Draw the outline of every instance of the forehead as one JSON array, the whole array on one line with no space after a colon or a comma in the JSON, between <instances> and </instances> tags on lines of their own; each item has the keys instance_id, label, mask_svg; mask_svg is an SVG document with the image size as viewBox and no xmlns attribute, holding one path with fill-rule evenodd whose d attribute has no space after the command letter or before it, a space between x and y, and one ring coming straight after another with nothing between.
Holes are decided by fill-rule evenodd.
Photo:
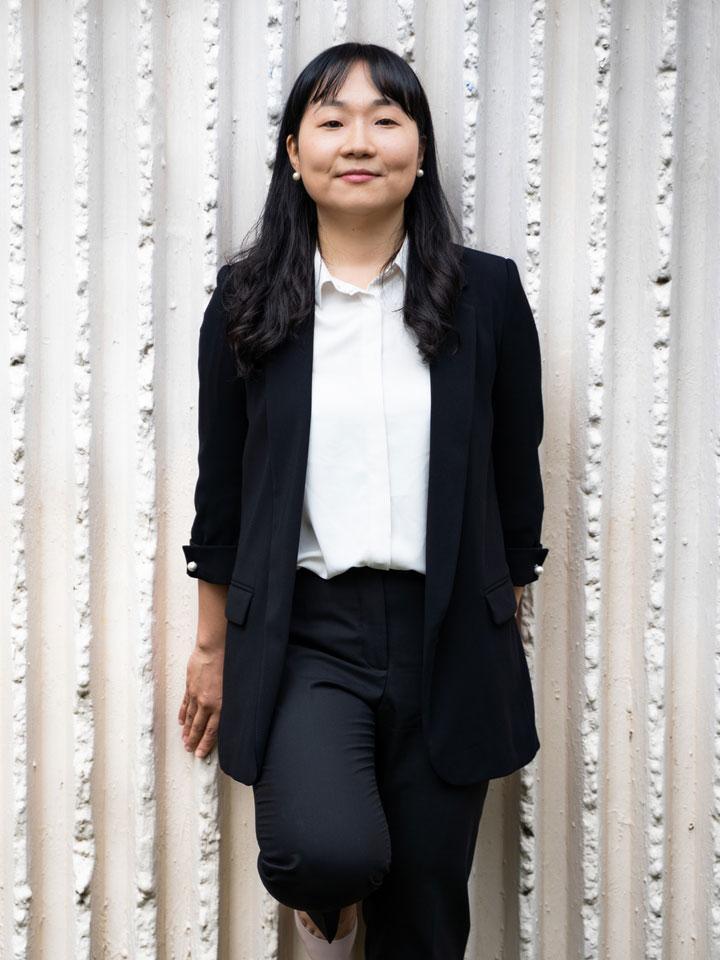
<instances>
[{"instance_id":1,"label":"forehead","mask_svg":"<svg viewBox=\"0 0 720 960\"><path fill-rule=\"evenodd\" d=\"M366 107L393 106L400 108L400 103L388 95L381 93L374 83L367 64L362 61L357 61L350 67L342 81L336 73L333 81L332 73L319 79L311 96L308 107L314 111L327 107L346 109L356 106L362 110ZM320 91L324 91L322 98L316 103L315 99Z\"/></svg>"}]
</instances>

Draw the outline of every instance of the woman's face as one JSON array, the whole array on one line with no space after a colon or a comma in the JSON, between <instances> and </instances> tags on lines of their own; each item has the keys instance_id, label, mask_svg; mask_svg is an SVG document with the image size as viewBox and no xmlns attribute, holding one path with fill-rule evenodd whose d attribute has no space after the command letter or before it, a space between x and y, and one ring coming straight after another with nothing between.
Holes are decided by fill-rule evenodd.
<instances>
[{"instance_id":1,"label":"woman's face","mask_svg":"<svg viewBox=\"0 0 720 960\"><path fill-rule=\"evenodd\" d=\"M394 101L375 103L381 96L372 83L366 64L359 60L350 69L335 102L309 104L302 118L296 143L293 135L288 136L286 144L291 163L301 175L302 184L318 206L336 215L386 213L402 205L413 187L424 150L415 124ZM354 181L342 178L343 173L360 167L375 174L370 179Z\"/></svg>"}]
</instances>

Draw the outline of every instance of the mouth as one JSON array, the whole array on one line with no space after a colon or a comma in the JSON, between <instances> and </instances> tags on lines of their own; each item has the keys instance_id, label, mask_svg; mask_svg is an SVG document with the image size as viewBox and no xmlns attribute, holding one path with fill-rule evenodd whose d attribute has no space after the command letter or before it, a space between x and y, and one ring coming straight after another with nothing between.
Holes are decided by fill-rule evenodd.
<instances>
[{"instance_id":1,"label":"mouth","mask_svg":"<svg viewBox=\"0 0 720 960\"><path fill-rule=\"evenodd\" d=\"M353 170L340 175L340 178L349 182L363 182L374 179L379 175L370 171L362 170Z\"/></svg>"}]
</instances>

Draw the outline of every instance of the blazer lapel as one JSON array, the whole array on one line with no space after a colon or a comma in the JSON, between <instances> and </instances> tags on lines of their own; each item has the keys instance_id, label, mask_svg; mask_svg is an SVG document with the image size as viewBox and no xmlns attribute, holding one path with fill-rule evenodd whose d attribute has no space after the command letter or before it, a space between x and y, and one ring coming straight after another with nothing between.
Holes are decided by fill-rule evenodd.
<instances>
[{"instance_id":1,"label":"blazer lapel","mask_svg":"<svg viewBox=\"0 0 720 960\"><path fill-rule=\"evenodd\" d=\"M265 367L266 407L275 514L274 532L282 529L282 524L289 525L299 535L306 472L311 414L313 344L314 324L306 321L298 331L296 339L286 339Z\"/></svg>"},{"instance_id":2,"label":"blazer lapel","mask_svg":"<svg viewBox=\"0 0 720 960\"><path fill-rule=\"evenodd\" d=\"M447 607L455 571L462 522L475 371L476 337L475 309L465 282L456 305L455 322L461 340L455 355L444 348L430 365L431 396L430 452L426 528L426 579L425 602L426 625L431 629L441 621ZM270 557L278 561L282 558L294 571L304 495L311 413L313 342L314 324L305 322L296 339L286 339L265 369L266 404L274 502L273 549ZM284 556L281 544L291 555Z\"/></svg>"},{"instance_id":3,"label":"blazer lapel","mask_svg":"<svg viewBox=\"0 0 720 960\"><path fill-rule=\"evenodd\" d=\"M442 620L448 604L455 573L463 517L468 453L474 396L474 384L476 357L476 331L475 310L466 284L461 292L455 311L455 326L460 336L460 343L454 355L444 348L431 365L431 406L430 445L426 534L425 628L432 633Z\"/></svg>"}]
</instances>

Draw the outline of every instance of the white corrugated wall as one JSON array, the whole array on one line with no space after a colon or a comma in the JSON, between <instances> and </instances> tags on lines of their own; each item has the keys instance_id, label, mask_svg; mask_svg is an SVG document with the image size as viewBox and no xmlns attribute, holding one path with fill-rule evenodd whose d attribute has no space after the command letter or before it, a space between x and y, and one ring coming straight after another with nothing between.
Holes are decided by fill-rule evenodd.
<instances>
[{"instance_id":1,"label":"white corrugated wall","mask_svg":"<svg viewBox=\"0 0 720 960\"><path fill-rule=\"evenodd\" d=\"M115 958L301 958L290 911L267 897L257 876L252 792L183 750L176 718L195 629L197 585L186 574L180 545L188 540L195 472L197 330L223 254L234 249L259 212L268 181L281 105L298 70L323 47L349 38L383 43L409 59L430 95L446 189L465 230L466 244L516 258L541 331L545 398L543 542L551 549L542 579L526 592L524 630L535 687L541 751L523 772L491 783L472 873L471 960L717 960L720 956L720 669L718 588L720 455L720 3L716 0L561 0L365 1L152 0L4 0L0 50L6 77L0 140L0 207L6 228L7 270L0 271L8 312L2 336L1 494L0 799L1 819L0 956L12 960Z\"/></svg>"}]
</instances>

